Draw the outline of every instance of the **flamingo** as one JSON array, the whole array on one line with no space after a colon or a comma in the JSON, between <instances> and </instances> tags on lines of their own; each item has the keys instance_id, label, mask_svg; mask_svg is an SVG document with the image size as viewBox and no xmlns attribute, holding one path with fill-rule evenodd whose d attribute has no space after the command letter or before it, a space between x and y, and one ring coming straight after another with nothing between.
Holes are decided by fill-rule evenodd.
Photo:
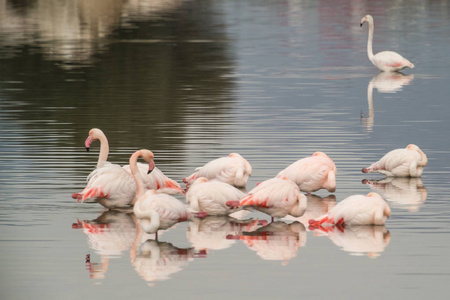
<instances>
[{"instance_id":1,"label":"flamingo","mask_svg":"<svg viewBox=\"0 0 450 300\"><path fill-rule=\"evenodd\" d=\"M273 178L262 182L249 192L241 201L239 207L251 207L263 212L271 216L273 222L273 218L281 218L290 215L295 217L299 217L303 215L307 206L307 197L301 193L297 185L292 181L284 177L282 178Z\"/></svg>"},{"instance_id":2,"label":"flamingo","mask_svg":"<svg viewBox=\"0 0 450 300\"><path fill-rule=\"evenodd\" d=\"M149 168L152 168L153 154L150 150L143 149L135 152L130 158L131 175L132 175L136 185L136 198L133 211L137 218L140 219L140 223L145 232L150 233L155 233L157 240L157 231L161 229L166 229L179 222L190 220L194 216L204 217L207 214L203 212L195 213L190 211L187 206L173 196L163 193L159 193L155 190L151 190L144 192L143 184L139 174L137 163L138 157L142 157L145 161L149 163Z\"/></svg>"},{"instance_id":3,"label":"flamingo","mask_svg":"<svg viewBox=\"0 0 450 300\"><path fill-rule=\"evenodd\" d=\"M176 181L169 178L160 170L155 166L153 170L149 175L147 165L138 163L139 172L142 180L146 189L155 189L165 193L172 194L181 193L179 194L184 194L184 191L181 187ZM103 131L97 128L94 128L89 131L89 135L85 142L85 147L88 152L90 148L93 141L100 140L100 152L97 165L97 168L110 164L107 160L109 152L109 144L105 134L104 135ZM128 165L122 166L127 172L131 174L130 166Z\"/></svg>"},{"instance_id":4,"label":"flamingo","mask_svg":"<svg viewBox=\"0 0 450 300\"><path fill-rule=\"evenodd\" d=\"M198 171L183 179L187 186L188 186L199 177L204 177L210 180L214 179L220 181L239 187L245 187L247 183L248 179L252 172L252 168L249 162L238 153L231 153L226 157L221 157L209 162L203 166L196 169Z\"/></svg>"},{"instance_id":5,"label":"flamingo","mask_svg":"<svg viewBox=\"0 0 450 300\"><path fill-rule=\"evenodd\" d=\"M245 195L244 193L235 187L223 182L217 181L209 181L206 177L201 177L196 179L186 194L186 201L194 211L204 211L209 215L228 215L236 211L239 206L239 202Z\"/></svg>"},{"instance_id":6,"label":"flamingo","mask_svg":"<svg viewBox=\"0 0 450 300\"><path fill-rule=\"evenodd\" d=\"M374 192L371 192L366 195L354 195L347 198L340 202L327 213L318 218L309 220L310 228L320 228L324 226L328 226L339 225L343 226L350 225L385 225L386 219L390 217L391 211L386 201L378 194Z\"/></svg>"},{"instance_id":7,"label":"flamingo","mask_svg":"<svg viewBox=\"0 0 450 300\"><path fill-rule=\"evenodd\" d=\"M88 183L81 193L73 193L72 197L78 201L83 202L88 199L94 198L99 203L103 206L110 209L125 208L134 205L136 192L136 184L131 175L123 168L119 165L108 163L94 170L88 177ZM152 152L148 151L146 158L148 162L148 172L150 172L154 169L155 165L153 160L154 156Z\"/></svg>"},{"instance_id":8,"label":"flamingo","mask_svg":"<svg viewBox=\"0 0 450 300\"><path fill-rule=\"evenodd\" d=\"M375 55L373 54L372 45L373 41L374 23L373 17L371 15L367 15L361 19L360 25L361 28L366 21L369 25L369 30L367 48L368 57L372 64L382 71L387 71L391 72L395 71L399 71L407 67L414 68L414 65L408 60L403 57L399 54L395 52L391 51L384 51L380 52Z\"/></svg>"},{"instance_id":9,"label":"flamingo","mask_svg":"<svg viewBox=\"0 0 450 300\"><path fill-rule=\"evenodd\" d=\"M323 188L333 193L336 189L336 178L337 170L335 164L332 159L322 152L315 152L312 156L298 160L290 165L282 171L278 173L277 177L286 177L296 183L299 187L301 191L309 193Z\"/></svg>"},{"instance_id":10,"label":"flamingo","mask_svg":"<svg viewBox=\"0 0 450 300\"><path fill-rule=\"evenodd\" d=\"M417 146L413 144L409 144L405 149L396 149L389 152L378 161L372 164L369 167L361 169L363 173L380 173L386 176L393 177L421 177L424 168L428 161L427 157L423 151Z\"/></svg>"}]
</instances>

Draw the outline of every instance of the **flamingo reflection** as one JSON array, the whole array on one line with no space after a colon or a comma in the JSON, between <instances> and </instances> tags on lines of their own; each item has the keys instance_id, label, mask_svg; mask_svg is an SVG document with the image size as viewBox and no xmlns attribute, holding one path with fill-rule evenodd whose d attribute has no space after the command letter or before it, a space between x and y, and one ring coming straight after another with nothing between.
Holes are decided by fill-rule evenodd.
<instances>
[{"instance_id":1,"label":"flamingo reflection","mask_svg":"<svg viewBox=\"0 0 450 300\"><path fill-rule=\"evenodd\" d=\"M289 260L297 256L297 251L306 244L307 236L305 226L299 222L295 222L288 224L281 221L276 221L251 232L244 232L240 235L234 236L229 236L230 239L239 239L250 249L256 252L258 256L265 260L279 260L286 266Z\"/></svg>"},{"instance_id":2,"label":"flamingo reflection","mask_svg":"<svg viewBox=\"0 0 450 300\"><path fill-rule=\"evenodd\" d=\"M376 258L383 252L390 242L391 236L389 231L383 226L377 226L373 225L365 226L343 226L338 225L330 227L319 227L314 229L314 233L318 235L326 235L332 242L343 250L350 253L352 255L366 255L371 258Z\"/></svg>"},{"instance_id":3,"label":"flamingo reflection","mask_svg":"<svg viewBox=\"0 0 450 300\"><path fill-rule=\"evenodd\" d=\"M267 221L263 220L252 220L254 219L241 220L228 216L208 216L202 219L197 218L190 222L187 233L187 237L189 241L194 247L196 250L200 250L205 252L206 254L208 250L222 250L230 247L237 241L226 237L239 235L244 231L252 231L262 226L267 225Z\"/></svg>"},{"instance_id":4,"label":"flamingo reflection","mask_svg":"<svg viewBox=\"0 0 450 300\"><path fill-rule=\"evenodd\" d=\"M150 285L152 286L154 282L168 280L176 273L180 272L189 262L193 260L196 255L194 248L179 248L170 243L153 240L148 240L138 246L138 251L131 258L132 264L137 273Z\"/></svg>"},{"instance_id":5,"label":"flamingo reflection","mask_svg":"<svg viewBox=\"0 0 450 300\"><path fill-rule=\"evenodd\" d=\"M303 216L299 217L293 217L289 215L283 218L283 220L294 221L298 221L307 227L309 225L308 221L319 217L325 214L336 205L336 199L335 195L329 195L326 197L321 197L317 195L313 194L306 194L308 204L305 212Z\"/></svg>"},{"instance_id":6,"label":"flamingo reflection","mask_svg":"<svg viewBox=\"0 0 450 300\"><path fill-rule=\"evenodd\" d=\"M368 109L368 113L367 117L361 114L361 122L366 131L372 131L374 124L374 117L373 94L373 88L377 89L379 93L394 93L402 90L402 87L409 84L414 77L414 75L405 75L401 73L397 72L382 72L377 75L373 77L369 83L367 89Z\"/></svg>"},{"instance_id":7,"label":"flamingo reflection","mask_svg":"<svg viewBox=\"0 0 450 300\"><path fill-rule=\"evenodd\" d=\"M421 178L399 177L387 177L380 180L371 180L365 179L361 182L370 186L372 190L374 190L383 194L386 200L406 209L411 212L417 212L426 200L427 196L427 190Z\"/></svg>"},{"instance_id":8,"label":"flamingo reflection","mask_svg":"<svg viewBox=\"0 0 450 300\"><path fill-rule=\"evenodd\" d=\"M91 221L84 221L78 220L77 223L72 224L72 228L77 229L82 229L83 233L87 235L89 248L95 251L100 257L100 263L93 262L90 253L86 257L86 266L92 279L103 279L108 269L110 258L119 257L125 252L129 250L133 244L136 237L137 228L136 223L136 219L133 213L114 210L109 210L104 212L97 218Z\"/></svg>"}]
</instances>

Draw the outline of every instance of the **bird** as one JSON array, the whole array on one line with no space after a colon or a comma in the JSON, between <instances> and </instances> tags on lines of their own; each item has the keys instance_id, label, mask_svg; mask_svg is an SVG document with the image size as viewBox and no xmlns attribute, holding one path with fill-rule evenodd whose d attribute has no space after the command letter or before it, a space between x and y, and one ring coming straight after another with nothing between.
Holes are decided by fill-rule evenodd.
<instances>
[{"instance_id":1,"label":"bird","mask_svg":"<svg viewBox=\"0 0 450 300\"><path fill-rule=\"evenodd\" d=\"M77 199L77 202L83 202L88 199L94 199L103 206L109 209L126 208L132 206L136 200L135 196L137 191L136 184L131 175L123 168L120 165L108 163L109 164L104 164L100 167L95 169L88 177L88 182L86 187L79 193L73 193L72 198ZM154 156L152 152L147 150L148 151L146 159L148 163L148 172L151 172L155 167L154 160Z\"/></svg>"},{"instance_id":2,"label":"bird","mask_svg":"<svg viewBox=\"0 0 450 300\"><path fill-rule=\"evenodd\" d=\"M315 152L312 156L301 159L293 163L277 174L277 177L286 177L296 183L299 187L301 191L309 193L316 191L323 188L330 192L334 192L336 189L336 178L337 170L335 164L332 159L322 152Z\"/></svg>"},{"instance_id":3,"label":"bird","mask_svg":"<svg viewBox=\"0 0 450 300\"><path fill-rule=\"evenodd\" d=\"M245 197L244 193L235 187L226 183L218 181L211 181L204 177L199 177L194 182L186 193L186 201L194 211L204 211L209 215L228 215L238 210L240 200Z\"/></svg>"},{"instance_id":4,"label":"bird","mask_svg":"<svg viewBox=\"0 0 450 300\"><path fill-rule=\"evenodd\" d=\"M396 149L391 151L386 154L378 161L372 164L369 167L361 169L363 173L380 173L389 177L421 177L424 168L428 161L427 157L423 151L415 144L410 144L404 149Z\"/></svg>"},{"instance_id":5,"label":"bird","mask_svg":"<svg viewBox=\"0 0 450 300\"><path fill-rule=\"evenodd\" d=\"M181 187L179 183L166 176L161 170L156 167L153 170L149 175L147 171L148 167L144 164L138 163L139 173L146 189L155 189L165 193L172 194L178 194L176 193L184 194L184 191ZM89 135L85 142L85 147L88 152L90 148L93 141L100 140L100 152L97 165L97 168L110 164L107 160L109 153L109 145L108 140L102 130L94 128L89 131ZM122 167L129 173L131 173L129 164Z\"/></svg>"},{"instance_id":6,"label":"bird","mask_svg":"<svg viewBox=\"0 0 450 300\"><path fill-rule=\"evenodd\" d=\"M149 190L144 193L144 189L142 181L138 173L137 159L141 157L147 162L149 163L149 171L153 160L153 153L146 149L142 149L135 152L130 158L130 163L131 173L136 185L136 199L134 204L133 211L136 216L140 221L140 224L145 232L150 234L155 233L157 240L157 234L158 230L164 230L179 222L188 221L194 216L205 217L207 213L201 212L194 212L188 209L186 205L174 197L164 193L160 193L155 190Z\"/></svg>"},{"instance_id":7,"label":"bird","mask_svg":"<svg viewBox=\"0 0 450 300\"><path fill-rule=\"evenodd\" d=\"M262 182L249 192L240 202L239 207L250 207L260 211L269 215L273 218L281 218L290 215L294 217L299 217L303 215L307 206L307 200L306 196L302 194L298 186L292 181L284 177L282 178L273 178Z\"/></svg>"},{"instance_id":8,"label":"bird","mask_svg":"<svg viewBox=\"0 0 450 300\"><path fill-rule=\"evenodd\" d=\"M367 48L367 52L369 59L375 67L382 71L386 71L390 72L399 71L407 67L412 68L416 67L411 62L397 53L392 51L384 51L380 52L375 55L373 54L372 45L373 41L374 23L373 17L370 15L366 15L361 19L360 26L362 27L365 22L367 22L369 27L368 39Z\"/></svg>"},{"instance_id":9,"label":"bird","mask_svg":"<svg viewBox=\"0 0 450 300\"><path fill-rule=\"evenodd\" d=\"M183 179L187 187L199 177L204 177L210 180L216 180L224 182L237 187L242 188L246 186L248 179L252 172L252 167L248 161L238 153L231 153L226 157L221 157L209 162L203 166L196 169L198 171Z\"/></svg>"},{"instance_id":10,"label":"bird","mask_svg":"<svg viewBox=\"0 0 450 300\"><path fill-rule=\"evenodd\" d=\"M386 201L377 193L371 192L366 195L355 195L348 197L340 202L327 213L318 218L309 220L310 229L319 228L336 225L340 226L355 225L385 225L387 218L389 218L391 214L390 208Z\"/></svg>"}]
</instances>

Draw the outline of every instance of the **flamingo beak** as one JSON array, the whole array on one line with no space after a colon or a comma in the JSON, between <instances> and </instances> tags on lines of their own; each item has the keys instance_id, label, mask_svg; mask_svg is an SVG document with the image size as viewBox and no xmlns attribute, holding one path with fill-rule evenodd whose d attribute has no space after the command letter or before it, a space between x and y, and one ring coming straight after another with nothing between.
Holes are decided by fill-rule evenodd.
<instances>
[{"instance_id":1,"label":"flamingo beak","mask_svg":"<svg viewBox=\"0 0 450 300\"><path fill-rule=\"evenodd\" d=\"M152 159L149 163L149 169L147 173L148 174L150 174L153 170L155 168L155 164L153 160Z\"/></svg>"},{"instance_id":2,"label":"flamingo beak","mask_svg":"<svg viewBox=\"0 0 450 300\"><path fill-rule=\"evenodd\" d=\"M92 140L90 136L89 135L85 141L85 143L86 151L89 152L91 143L92 143Z\"/></svg>"}]
</instances>

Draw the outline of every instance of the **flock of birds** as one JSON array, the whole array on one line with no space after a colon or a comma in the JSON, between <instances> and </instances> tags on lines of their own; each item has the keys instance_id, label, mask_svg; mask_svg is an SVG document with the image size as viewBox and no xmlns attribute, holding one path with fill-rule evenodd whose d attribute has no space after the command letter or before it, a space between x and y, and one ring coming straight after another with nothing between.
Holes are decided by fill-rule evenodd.
<instances>
[{"instance_id":1,"label":"flock of birds","mask_svg":"<svg viewBox=\"0 0 450 300\"><path fill-rule=\"evenodd\" d=\"M324 189L333 193L336 188L336 166L332 159L322 152L316 152L312 156L300 159L278 173L275 177L260 183L248 193L243 192L238 188L245 188L249 177L252 173L252 166L245 158L236 153L213 160L196 169L195 173L183 179L187 187L183 189L179 183L169 178L155 166L154 155L150 150L142 149L137 151L130 157L129 164L123 167L108 162L109 146L106 136L100 129L95 128L89 131L89 135L84 144L89 151L92 142L100 140L100 152L96 169L88 177L87 187L71 196L81 202L91 199L109 209L132 208L144 231L157 234L158 230L166 229L177 223L208 215L228 215L241 210L257 210L267 214L273 218L281 218L286 216L301 217L305 212L308 204L305 194ZM384 225L391 212L388 204L379 194L372 192L365 195L353 195L343 200L321 217L309 220L310 228L321 228L328 226L367 225ZM363 169L362 173L380 173L390 177L420 177L427 162L427 156L416 145L410 144L404 149L398 149L390 151L378 161ZM374 22L372 16L366 15L360 22L361 27L366 21L369 26L367 52L370 60L380 71L393 72L415 66L396 52L384 51L374 55L372 49ZM187 205L173 196L173 194L185 195ZM146 163L138 163L139 158L143 159Z\"/></svg>"}]
</instances>

